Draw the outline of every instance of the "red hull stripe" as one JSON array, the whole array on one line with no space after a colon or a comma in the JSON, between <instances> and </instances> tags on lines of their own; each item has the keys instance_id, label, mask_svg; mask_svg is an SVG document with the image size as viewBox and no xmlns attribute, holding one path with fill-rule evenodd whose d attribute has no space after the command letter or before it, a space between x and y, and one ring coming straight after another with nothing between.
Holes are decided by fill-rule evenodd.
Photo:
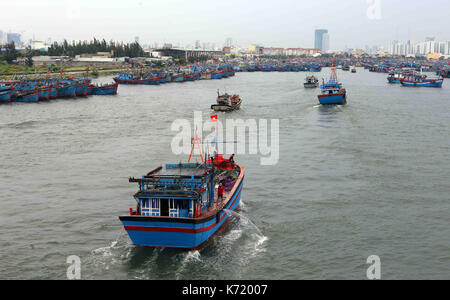
<instances>
[{"instance_id":1,"label":"red hull stripe","mask_svg":"<svg viewBox=\"0 0 450 300\"><path fill-rule=\"evenodd\" d=\"M344 94L343 93L339 93L339 94L324 95L318 95L319 98L325 97L338 96L344 96Z\"/></svg>"},{"instance_id":2,"label":"red hull stripe","mask_svg":"<svg viewBox=\"0 0 450 300\"><path fill-rule=\"evenodd\" d=\"M157 232L169 232L190 233L200 233L208 231L214 228L218 223L216 222L210 225L210 226L198 229L181 228L161 227L153 227L131 226L125 226L125 230L128 231L136 231ZM239 196L242 190L242 186L239 192L236 196L230 207L231 208L234 204L236 200ZM225 213L220 220L219 223L222 222L226 215Z\"/></svg>"}]
</instances>

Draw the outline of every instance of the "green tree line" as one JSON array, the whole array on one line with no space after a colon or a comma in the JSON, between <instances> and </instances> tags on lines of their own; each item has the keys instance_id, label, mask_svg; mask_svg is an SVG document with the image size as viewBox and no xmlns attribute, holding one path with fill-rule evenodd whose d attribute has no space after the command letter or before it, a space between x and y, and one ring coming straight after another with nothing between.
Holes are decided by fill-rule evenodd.
<instances>
[{"instance_id":1,"label":"green tree line","mask_svg":"<svg viewBox=\"0 0 450 300\"><path fill-rule=\"evenodd\" d=\"M94 40L87 43L81 41L69 43L66 39L62 43L54 42L48 50L48 55L53 56L66 56L75 57L76 55L96 53L99 52L112 52L114 57L141 57L145 56L145 52L139 44L135 42L126 44L120 43L116 43L113 41L108 42L104 39L100 41L94 38Z\"/></svg>"},{"instance_id":2,"label":"green tree line","mask_svg":"<svg viewBox=\"0 0 450 300\"><path fill-rule=\"evenodd\" d=\"M19 55L15 48L14 42L9 44L5 45L0 45L0 62L5 62L9 64L11 64L13 61L17 59Z\"/></svg>"}]
</instances>

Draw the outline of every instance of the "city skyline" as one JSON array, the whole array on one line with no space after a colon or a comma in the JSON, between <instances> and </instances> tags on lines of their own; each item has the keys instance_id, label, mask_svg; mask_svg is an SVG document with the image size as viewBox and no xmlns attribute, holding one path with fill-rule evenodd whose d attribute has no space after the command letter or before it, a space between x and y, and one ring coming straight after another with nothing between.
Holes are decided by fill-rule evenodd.
<instances>
[{"instance_id":1,"label":"city skyline","mask_svg":"<svg viewBox=\"0 0 450 300\"><path fill-rule=\"evenodd\" d=\"M319 0L312 3L304 1L280 0L276 8L271 1L258 1L257 5L244 7L236 11L235 7L240 7L237 0L231 0L224 3L209 3L212 1L198 0L189 4L176 0L169 0L162 3L153 3L143 0L130 2L126 5L116 2L100 0L93 3L83 0L58 1L44 0L37 3L30 0L19 0L1 5L15 13L3 17L0 21L0 30L21 33L23 40L35 39L46 41L49 37L53 40L90 40L94 37L108 40L133 41L139 36L141 44L169 43L186 45L201 41L223 47L225 39L231 37L235 44L243 46L254 44L282 47L314 47L314 30L321 28L327 28L332 39L331 50L350 48L363 48L367 45L388 45L394 40L422 40L431 35L440 40L450 40L448 28L441 25L450 7L448 1L434 0L423 3L419 1L410 1L408 11L417 13L417 19L403 17L404 5L398 1L373 1L373 5L364 0L350 0L339 4L326 0ZM377 13L370 12L374 5L379 5Z\"/></svg>"}]
</instances>

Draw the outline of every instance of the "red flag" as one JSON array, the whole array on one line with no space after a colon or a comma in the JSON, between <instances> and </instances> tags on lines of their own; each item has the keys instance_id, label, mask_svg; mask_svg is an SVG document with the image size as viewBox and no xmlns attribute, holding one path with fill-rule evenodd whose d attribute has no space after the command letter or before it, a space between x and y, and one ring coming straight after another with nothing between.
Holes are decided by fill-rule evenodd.
<instances>
[{"instance_id":1,"label":"red flag","mask_svg":"<svg viewBox=\"0 0 450 300\"><path fill-rule=\"evenodd\" d=\"M88 66L85 70L85 71L89 71L89 67Z\"/></svg>"},{"instance_id":2,"label":"red flag","mask_svg":"<svg viewBox=\"0 0 450 300\"><path fill-rule=\"evenodd\" d=\"M218 120L218 115L215 115L211 116L210 120L212 121L210 122L217 122Z\"/></svg>"}]
</instances>

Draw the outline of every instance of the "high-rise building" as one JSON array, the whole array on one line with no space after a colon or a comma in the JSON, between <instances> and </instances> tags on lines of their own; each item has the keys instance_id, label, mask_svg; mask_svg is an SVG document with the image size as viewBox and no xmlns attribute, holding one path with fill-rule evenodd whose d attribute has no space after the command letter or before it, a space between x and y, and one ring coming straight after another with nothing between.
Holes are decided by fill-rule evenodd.
<instances>
[{"instance_id":1,"label":"high-rise building","mask_svg":"<svg viewBox=\"0 0 450 300\"><path fill-rule=\"evenodd\" d=\"M329 39L328 30L324 29L319 29L315 31L315 47L316 49L320 49L323 53L324 51L324 35L327 35L326 39L328 39L328 43L329 43ZM329 48L329 45L328 46Z\"/></svg>"}]
</instances>

